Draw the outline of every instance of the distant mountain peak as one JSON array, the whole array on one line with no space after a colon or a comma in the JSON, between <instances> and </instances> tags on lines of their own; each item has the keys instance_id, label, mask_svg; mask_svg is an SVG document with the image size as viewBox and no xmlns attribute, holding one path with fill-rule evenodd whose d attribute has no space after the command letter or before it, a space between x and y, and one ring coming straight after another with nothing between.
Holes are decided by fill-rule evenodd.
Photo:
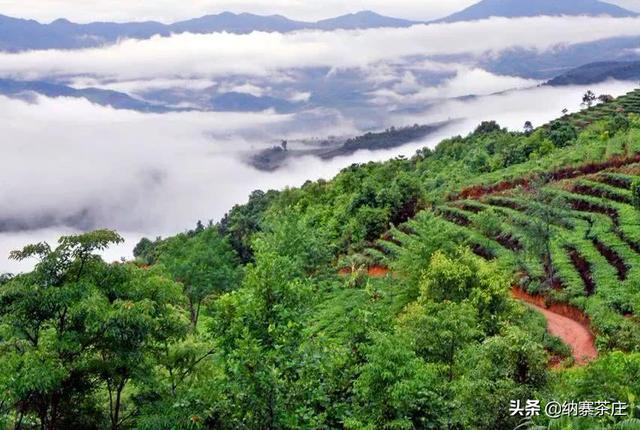
<instances>
[{"instance_id":1,"label":"distant mountain peak","mask_svg":"<svg viewBox=\"0 0 640 430\"><path fill-rule=\"evenodd\" d=\"M369 10L365 10L357 12L351 13L334 18L318 21L315 25L317 28L325 30L340 29L356 29L371 28L394 27L408 27L419 23L420 22L384 16Z\"/></svg>"},{"instance_id":2,"label":"distant mountain peak","mask_svg":"<svg viewBox=\"0 0 640 430\"><path fill-rule=\"evenodd\" d=\"M74 49L92 47L116 42L125 38L147 39L156 35L166 36L172 34L189 32L202 34L206 33L223 32L245 34L256 31L285 33L300 30L321 30L330 31L338 29L362 29L392 27L408 27L418 23L413 21L387 17L368 10L353 13L316 22L295 21L278 14L266 16L249 13L224 12L217 14L212 14L167 25L156 22L102 23L77 24L64 19L59 19L49 24L42 24L35 21L7 17L0 15L2 26L0 33L0 51L10 51L15 52L32 49Z\"/></svg>"},{"instance_id":3,"label":"distant mountain peak","mask_svg":"<svg viewBox=\"0 0 640 430\"><path fill-rule=\"evenodd\" d=\"M618 6L598 0L483 0L473 5L438 21L439 22L453 22L478 20L493 17L506 17L510 18L521 17L548 16L600 16L605 15L615 17L629 17L638 16L638 14Z\"/></svg>"}]
</instances>

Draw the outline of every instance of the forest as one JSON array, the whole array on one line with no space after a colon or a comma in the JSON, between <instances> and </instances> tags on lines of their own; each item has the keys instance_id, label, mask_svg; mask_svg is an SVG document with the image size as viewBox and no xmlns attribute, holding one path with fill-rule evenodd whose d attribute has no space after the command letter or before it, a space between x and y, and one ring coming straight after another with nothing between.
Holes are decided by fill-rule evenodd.
<instances>
[{"instance_id":1,"label":"forest","mask_svg":"<svg viewBox=\"0 0 640 430\"><path fill-rule=\"evenodd\" d=\"M589 100L582 111L536 127L528 123L522 132L508 131L495 122L483 122L473 133L444 140L434 149L422 149L412 157L349 166L331 180L309 181L299 188L253 192L246 204L233 207L221 221L206 222L173 237L140 240L134 251L135 261L111 263L100 258L100 251L123 240L115 231L103 230L63 237L55 244L37 243L11 253L14 260L38 259L33 272L0 276L0 429L109 429L113 430L234 429L260 430L309 429L389 430L430 429L640 429L640 94L638 90L616 99ZM544 315L521 298L534 296L541 305L569 310L593 333L596 356L585 359L548 331ZM626 404L624 413L582 411L556 420L542 414L514 415L509 405L539 403L588 401Z\"/></svg>"}]
</instances>

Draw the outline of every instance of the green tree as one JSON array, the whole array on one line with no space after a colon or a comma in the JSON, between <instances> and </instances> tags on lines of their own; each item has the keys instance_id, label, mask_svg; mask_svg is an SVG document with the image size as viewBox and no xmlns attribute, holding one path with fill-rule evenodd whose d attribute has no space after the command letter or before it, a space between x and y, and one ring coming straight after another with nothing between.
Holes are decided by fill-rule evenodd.
<instances>
[{"instance_id":1,"label":"green tree","mask_svg":"<svg viewBox=\"0 0 640 430\"><path fill-rule=\"evenodd\" d=\"M636 210L640 211L640 179L634 179L631 184L632 198L633 205Z\"/></svg>"},{"instance_id":2,"label":"green tree","mask_svg":"<svg viewBox=\"0 0 640 430\"><path fill-rule=\"evenodd\" d=\"M299 379L300 347L304 340L302 321L314 301L311 286L311 276L315 275L319 266L326 265L329 257L321 236L311 230L296 216L277 216L280 223L276 223L273 218L265 223L265 231L257 235L254 241L255 263L248 266L244 280L240 289L221 297L213 306L213 320L210 327L222 358L226 381L224 390L231 403L221 418L227 428L270 429L297 428L298 418L294 411L296 407L291 400L294 396L291 391Z\"/></svg>"},{"instance_id":3,"label":"green tree","mask_svg":"<svg viewBox=\"0 0 640 430\"><path fill-rule=\"evenodd\" d=\"M214 229L208 229L192 237L182 234L165 241L158 249L158 262L165 266L176 281L183 285L183 291L188 302L190 318L193 329L197 328L203 302L210 297L218 295L233 288L239 279L238 265L236 256L228 242Z\"/></svg>"},{"instance_id":4,"label":"green tree","mask_svg":"<svg viewBox=\"0 0 640 430\"><path fill-rule=\"evenodd\" d=\"M519 400L524 403L528 399L535 399L539 389L545 385L547 377L547 354L541 345L533 340L530 334L516 327L510 326L497 336L491 337L479 344L465 350L459 366L464 370L464 374L453 386L457 404L464 405L457 413L463 428L469 428L490 430L497 429L514 429L519 423L520 418L510 416L508 408L510 400Z\"/></svg>"},{"instance_id":5,"label":"green tree","mask_svg":"<svg viewBox=\"0 0 640 430\"><path fill-rule=\"evenodd\" d=\"M582 100L582 105L588 107L586 108L590 108L594 103L597 99L596 95L590 90L589 90L583 95Z\"/></svg>"},{"instance_id":6,"label":"green tree","mask_svg":"<svg viewBox=\"0 0 640 430\"><path fill-rule=\"evenodd\" d=\"M474 308L477 313L480 322L487 334L492 335L498 332L505 317L510 309L508 294L509 280L492 264L484 261L472 254L470 250L464 248L459 251L457 256L450 257L438 252L433 255L430 265L423 278L421 288L423 301L448 302L460 303L467 302Z\"/></svg>"},{"instance_id":7,"label":"green tree","mask_svg":"<svg viewBox=\"0 0 640 430\"><path fill-rule=\"evenodd\" d=\"M489 134L502 131L502 129L499 124L495 121L483 121L475 130L473 133L474 135Z\"/></svg>"},{"instance_id":8,"label":"green tree","mask_svg":"<svg viewBox=\"0 0 640 430\"><path fill-rule=\"evenodd\" d=\"M541 179L530 183L530 191L526 196L529 202L526 208L525 212L529 219L529 223L523 228L528 244L528 250L534 254L534 257L542 260L545 277L544 281L544 285L547 289L552 287L556 276L552 260L551 248L551 244L555 230L555 225L561 217L564 210L568 210L569 206L565 199L545 191L544 186L545 181Z\"/></svg>"},{"instance_id":9,"label":"green tree","mask_svg":"<svg viewBox=\"0 0 640 430\"><path fill-rule=\"evenodd\" d=\"M429 364L417 356L411 347L411 341L397 335L379 334L374 337L374 343L366 349L366 362L354 384L355 410L354 417L346 419L345 424L346 429L362 430L369 429L422 429L441 428L445 414L445 408L442 393L442 381L439 376L440 371L437 365Z\"/></svg>"},{"instance_id":10,"label":"green tree","mask_svg":"<svg viewBox=\"0 0 640 430\"><path fill-rule=\"evenodd\" d=\"M554 121L551 125L548 134L549 139L551 140L556 147L561 148L568 146L569 143L577 138L577 132L574 126L568 122L562 121Z\"/></svg>"},{"instance_id":11,"label":"green tree","mask_svg":"<svg viewBox=\"0 0 640 430\"><path fill-rule=\"evenodd\" d=\"M61 237L55 250L45 243L30 245L10 255L17 260L36 256L39 260L33 272L17 276L0 287L0 325L2 329L0 390L6 395L11 406L14 425L19 428L25 423L36 421L41 429L85 428L120 428L132 412L122 415L125 388L147 376L154 368L154 349L157 344L182 335L185 327L176 311L179 295L177 286L158 271L143 271L132 265L108 265L95 253L123 240L115 232L105 230L78 235ZM105 406L102 393L108 398Z\"/></svg>"}]
</instances>

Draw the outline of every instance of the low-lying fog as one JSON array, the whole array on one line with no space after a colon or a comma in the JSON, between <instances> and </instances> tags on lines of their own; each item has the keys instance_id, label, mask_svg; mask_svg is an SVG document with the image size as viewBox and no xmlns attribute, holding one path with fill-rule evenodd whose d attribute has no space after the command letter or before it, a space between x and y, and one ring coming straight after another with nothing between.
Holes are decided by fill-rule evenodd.
<instances>
[{"instance_id":1,"label":"low-lying fog","mask_svg":"<svg viewBox=\"0 0 640 430\"><path fill-rule=\"evenodd\" d=\"M53 243L59 235L97 228L115 228L127 239L126 243L108 251L104 256L110 260L131 257L131 250L141 236L166 236L193 227L197 220L219 220L234 204L245 202L252 190L298 186L310 179L330 178L350 164L372 160L384 160L400 155L410 156L421 146L433 147L445 137L469 133L480 121L493 119L512 130L520 130L526 120L539 125L559 116L563 107L573 111L580 108L581 95L589 88L598 94L620 95L633 89L637 82L608 82L588 87L534 87L464 100L447 100L422 113L391 115L379 128L417 123L428 123L454 118L464 119L425 140L391 150L374 152L362 151L350 156L325 162L311 157L294 159L283 168L271 173L256 171L242 160L248 153L272 144L282 138L320 137L356 134L360 132L351 120L321 111L284 115L267 112L253 114L198 112L163 114L146 114L100 107L79 99L51 99L40 97L29 102L0 97L0 125L4 133L0 157L0 273L29 270L33 261L19 263L7 260L8 252L31 242L46 241Z\"/></svg>"}]
</instances>

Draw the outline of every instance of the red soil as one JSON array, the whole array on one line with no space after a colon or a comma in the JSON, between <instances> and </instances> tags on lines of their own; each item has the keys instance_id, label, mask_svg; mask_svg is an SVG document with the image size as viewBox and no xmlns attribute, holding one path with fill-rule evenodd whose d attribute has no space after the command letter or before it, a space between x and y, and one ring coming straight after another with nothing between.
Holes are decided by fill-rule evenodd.
<instances>
[{"instance_id":1,"label":"red soil","mask_svg":"<svg viewBox=\"0 0 640 430\"><path fill-rule=\"evenodd\" d=\"M389 275L390 271L388 268L381 266L375 265L367 268L367 276L374 278L383 278ZM339 272L340 275L345 276L352 274L352 269L348 267L345 268L342 268Z\"/></svg>"},{"instance_id":2,"label":"red soil","mask_svg":"<svg viewBox=\"0 0 640 430\"><path fill-rule=\"evenodd\" d=\"M570 179L582 176L598 173L606 169L617 168L640 162L640 154L636 154L630 157L623 157L617 156L603 162L596 162L586 163L579 166L560 169L553 172L545 178L547 182L552 181L559 181L565 179ZM495 184L487 185L478 185L465 188L455 195L448 196L450 200L469 199L478 199L487 195L498 193L513 189L519 186L527 188L532 178L518 178L508 181L503 181Z\"/></svg>"},{"instance_id":3,"label":"red soil","mask_svg":"<svg viewBox=\"0 0 640 430\"><path fill-rule=\"evenodd\" d=\"M389 273L390 272L388 268L380 266L373 266L368 269L368 274L370 277L379 278L386 277Z\"/></svg>"},{"instance_id":4,"label":"red soil","mask_svg":"<svg viewBox=\"0 0 640 430\"><path fill-rule=\"evenodd\" d=\"M614 249L607 246L596 238L595 237L592 241L594 245L597 249L601 255L603 255L612 266L615 267L618 274L618 279L622 281L626 280L629 267L625 263L623 259Z\"/></svg>"},{"instance_id":5,"label":"red soil","mask_svg":"<svg viewBox=\"0 0 640 430\"><path fill-rule=\"evenodd\" d=\"M589 263L576 249L571 247L567 247L566 249L572 262L572 263L578 272L585 286L585 296L592 296L595 292L596 286L594 282L592 277L591 268Z\"/></svg>"},{"instance_id":6,"label":"red soil","mask_svg":"<svg viewBox=\"0 0 640 430\"><path fill-rule=\"evenodd\" d=\"M565 304L553 304L549 306L545 303L545 298L541 296L535 296L528 293L519 288L515 287L512 290L512 294L515 298L524 302L541 313L547 321L549 333L562 339L565 343L571 347L573 356L577 365L584 365L597 358L598 354L595 344L595 338L590 328L589 318L580 310Z\"/></svg>"}]
</instances>

